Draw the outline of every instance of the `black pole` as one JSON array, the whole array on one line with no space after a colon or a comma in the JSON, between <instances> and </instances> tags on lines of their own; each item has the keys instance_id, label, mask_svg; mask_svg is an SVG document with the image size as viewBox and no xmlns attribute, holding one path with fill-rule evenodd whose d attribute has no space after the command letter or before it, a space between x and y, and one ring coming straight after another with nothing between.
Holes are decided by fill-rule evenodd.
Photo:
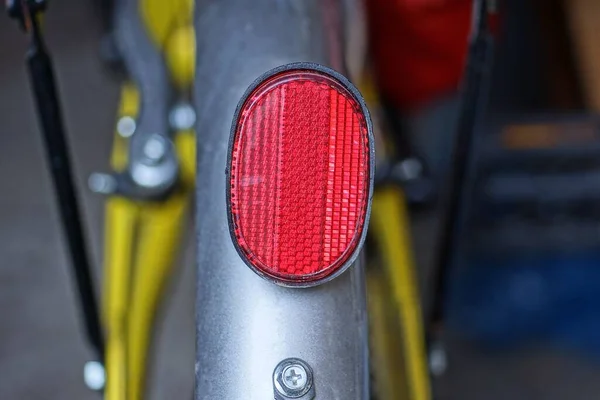
<instances>
[{"instance_id":1,"label":"black pole","mask_svg":"<svg viewBox=\"0 0 600 400\"><path fill-rule=\"evenodd\" d=\"M65 133L57 90L50 58L46 50L38 27L36 14L31 12L26 4L22 2L25 25L31 36L31 42L26 57L30 81L33 90L38 118L41 128L47 159L51 172L54 189L63 228L66 235L72 266L80 299L85 328L90 343L96 352L99 360L103 360L104 350L103 338L91 274L91 270L85 242L76 193L71 172L71 164L66 141Z\"/></svg>"},{"instance_id":2,"label":"black pole","mask_svg":"<svg viewBox=\"0 0 600 400\"><path fill-rule=\"evenodd\" d=\"M473 153L475 131L483 114L483 110L486 103L490 78L491 61L493 54L493 36L489 29L488 19L489 15L488 0L475 0L473 12L473 28L470 41L467 66L463 85L462 106L457 128L457 135L454 148L452 171L447 188L442 219L442 225L440 233L438 253L436 262L434 295L431 315L428 328L429 341L435 340L444 320L444 313L447 281L449 274L449 270L456 259L457 252L460 242L463 208L468 201L469 185L469 168Z\"/></svg>"}]
</instances>

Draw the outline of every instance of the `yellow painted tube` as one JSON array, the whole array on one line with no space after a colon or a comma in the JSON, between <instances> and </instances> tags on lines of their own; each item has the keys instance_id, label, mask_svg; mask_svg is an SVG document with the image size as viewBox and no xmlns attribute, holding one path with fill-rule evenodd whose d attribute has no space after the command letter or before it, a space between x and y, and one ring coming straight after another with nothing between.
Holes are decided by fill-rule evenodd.
<instances>
[{"instance_id":1,"label":"yellow painted tube","mask_svg":"<svg viewBox=\"0 0 600 400\"><path fill-rule=\"evenodd\" d=\"M126 400L127 380L126 374L128 357L126 346L127 317L131 276L131 265L137 217L137 206L129 200L117 197L107 199L106 210L105 243L104 294L104 323L107 343L106 366L107 380L105 396L107 400Z\"/></svg>"},{"instance_id":2,"label":"yellow painted tube","mask_svg":"<svg viewBox=\"0 0 600 400\"><path fill-rule=\"evenodd\" d=\"M428 370L418 284L412 254L409 230L409 225L404 198L400 190L394 187L387 187L377 191L374 195L371 220L372 228L383 256L386 269L385 273L389 278L400 315L407 377L411 400L431 400L431 391Z\"/></svg>"},{"instance_id":3,"label":"yellow painted tube","mask_svg":"<svg viewBox=\"0 0 600 400\"><path fill-rule=\"evenodd\" d=\"M193 84L196 62L196 41L194 28L190 22L177 28L168 38L165 44L164 52L166 62L169 68L173 82L179 89L184 90Z\"/></svg>"},{"instance_id":4,"label":"yellow painted tube","mask_svg":"<svg viewBox=\"0 0 600 400\"><path fill-rule=\"evenodd\" d=\"M121 93L121 97L118 115L120 118L124 116L129 116L133 118L137 116L139 109L139 92L134 84L130 83L127 83L122 86ZM115 133L113 143L110 162L111 168L115 171L119 172L124 170L127 164L128 152L128 140Z\"/></svg>"},{"instance_id":5,"label":"yellow painted tube","mask_svg":"<svg viewBox=\"0 0 600 400\"><path fill-rule=\"evenodd\" d=\"M127 370L128 356L126 339L128 306L134 243L139 209L135 203L124 198L114 196L107 199L105 206L104 251L104 271L102 299L102 313L106 339L105 369L107 378L105 394L105 400L127 400ZM118 116L136 116L139 108L139 93L134 84L126 83L122 88ZM127 161L127 141L115 132L110 163L113 170L121 171L125 168Z\"/></svg>"},{"instance_id":6,"label":"yellow painted tube","mask_svg":"<svg viewBox=\"0 0 600 400\"><path fill-rule=\"evenodd\" d=\"M147 372L149 347L153 338L154 317L165 285L171 274L185 225L185 218L191 192L195 182L195 137L193 130L177 133L175 140L180 162L180 178L182 185L182 191L175 194L164 202L144 204L136 252L135 272L128 323L129 328L128 335L129 367L128 371L129 387L129 400L136 400L144 397L145 380Z\"/></svg>"},{"instance_id":7,"label":"yellow painted tube","mask_svg":"<svg viewBox=\"0 0 600 400\"><path fill-rule=\"evenodd\" d=\"M127 395L127 388L126 384L127 378L126 357L126 351L124 343L125 332L119 332L119 334L113 334L113 338L107 338L105 359L106 361L106 374L107 378L104 399L107 400L125 400Z\"/></svg>"},{"instance_id":8,"label":"yellow painted tube","mask_svg":"<svg viewBox=\"0 0 600 400\"><path fill-rule=\"evenodd\" d=\"M388 283L385 275L377 267L368 267L366 279L367 283L369 323L370 335L370 358L373 378L372 390L378 400L398 400L407 398L407 382L402 378L405 374L401 358L401 346L398 342L398 330L396 326L397 315L390 315L394 310L388 306L390 296Z\"/></svg>"},{"instance_id":9,"label":"yellow painted tube","mask_svg":"<svg viewBox=\"0 0 600 400\"><path fill-rule=\"evenodd\" d=\"M196 137L193 131L189 130L190 131L183 131L177 134L175 138L175 144L178 150L178 154L180 162L180 179L186 191L192 192L195 186L196 164Z\"/></svg>"},{"instance_id":10,"label":"yellow painted tube","mask_svg":"<svg viewBox=\"0 0 600 400\"><path fill-rule=\"evenodd\" d=\"M148 354L153 330L156 311L165 285L171 274L181 239L188 200L188 196L181 194L177 194L163 203L145 204L142 213L138 241L138 245L131 292L131 298L128 319L127 346L128 352L128 400L140 400L144 398L145 383L148 361Z\"/></svg>"},{"instance_id":11,"label":"yellow painted tube","mask_svg":"<svg viewBox=\"0 0 600 400\"><path fill-rule=\"evenodd\" d=\"M164 282L168 279L178 245L181 239L183 216L189 196L189 189L194 186L195 166L195 136L192 130L178 133L175 140L181 163L181 178L186 194L178 193L164 203L137 203L123 198L111 197L106 202L105 243L105 270L103 300L103 314L107 340L106 361L107 381L106 400L141 399L143 395L149 342L152 340L153 320ZM125 84L122 89L119 115L136 116L138 111L139 93L133 84ZM110 164L115 171L122 171L127 162L127 140L115 134Z\"/></svg>"}]
</instances>

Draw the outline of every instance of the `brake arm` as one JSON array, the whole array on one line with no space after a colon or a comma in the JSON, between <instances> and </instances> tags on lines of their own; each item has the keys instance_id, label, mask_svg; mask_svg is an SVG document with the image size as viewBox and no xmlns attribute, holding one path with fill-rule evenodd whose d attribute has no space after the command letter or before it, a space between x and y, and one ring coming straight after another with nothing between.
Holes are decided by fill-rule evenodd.
<instances>
[{"instance_id":1,"label":"brake arm","mask_svg":"<svg viewBox=\"0 0 600 400\"><path fill-rule=\"evenodd\" d=\"M172 271L184 225L184 219L194 182L195 160L195 136L191 130L176 133L175 143L180 164L179 188L167 198L160 201L147 201L115 195L108 199L106 206L104 302L104 320L108 338L106 368L108 374L106 395L108 400L142 399L147 363L147 356L155 314L164 285ZM136 116L139 105L139 92L132 84L123 86L119 115L124 116ZM117 133L113 143L111 166L117 172L125 169L127 162L129 141Z\"/></svg>"},{"instance_id":2,"label":"brake arm","mask_svg":"<svg viewBox=\"0 0 600 400\"><path fill-rule=\"evenodd\" d=\"M128 192L116 188L106 205L105 273L104 294L105 328L109 333L106 371L107 375L106 399L110 400L143 399L149 346L151 341L154 318L165 283L172 271L184 224L183 220L195 177L195 136L191 129L175 132L174 137L178 169L176 187L160 199L143 199L138 196L139 192ZM173 79L181 90L193 82L194 48L188 37L194 37L189 25L181 25L168 37L153 36L154 46L163 40L166 44L163 49ZM135 83L127 83L122 87L119 121L129 123L136 132L140 129L140 111L142 107L153 107L156 103L144 101L144 97L149 93L138 90L139 77ZM126 174L131 165L130 158L140 156L131 150L135 142L119 124L112 144L111 167L115 176L120 177ZM166 36L166 31L156 26L157 18L164 17L165 13L156 13L156 8L165 4L146 0L142 9L146 18L155 18L146 22L153 32L157 30ZM181 18L181 14L174 13L171 18ZM168 104L170 98L162 98L163 104ZM160 106L160 112L166 114L166 107ZM163 79L168 79L163 69Z\"/></svg>"},{"instance_id":3,"label":"brake arm","mask_svg":"<svg viewBox=\"0 0 600 400\"><path fill-rule=\"evenodd\" d=\"M167 66L161 53L161 49L152 41L141 12L141 5L139 0L118 0L115 9L114 33L127 73L134 82L140 93L140 104L137 117L135 132L131 138L130 156L135 157L136 142L152 132L163 134L168 133L168 101L171 95L171 88Z\"/></svg>"}]
</instances>

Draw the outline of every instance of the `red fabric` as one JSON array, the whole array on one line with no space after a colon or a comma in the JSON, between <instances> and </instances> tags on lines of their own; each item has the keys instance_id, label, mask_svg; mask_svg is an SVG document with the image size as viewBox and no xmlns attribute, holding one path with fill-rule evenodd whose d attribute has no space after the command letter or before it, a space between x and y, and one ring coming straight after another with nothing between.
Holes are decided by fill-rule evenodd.
<instances>
[{"instance_id":1,"label":"red fabric","mask_svg":"<svg viewBox=\"0 0 600 400\"><path fill-rule=\"evenodd\" d=\"M470 24L472 0L367 0L370 31L370 43L375 72L383 94L398 107L404 109L412 109L417 108L437 97L455 90L463 74Z\"/></svg>"}]
</instances>

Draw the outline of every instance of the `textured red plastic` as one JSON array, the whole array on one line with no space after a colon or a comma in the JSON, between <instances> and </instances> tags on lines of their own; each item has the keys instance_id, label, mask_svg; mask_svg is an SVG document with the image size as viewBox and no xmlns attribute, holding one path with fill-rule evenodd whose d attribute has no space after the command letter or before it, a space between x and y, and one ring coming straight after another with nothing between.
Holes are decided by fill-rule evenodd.
<instances>
[{"instance_id":1,"label":"textured red plastic","mask_svg":"<svg viewBox=\"0 0 600 400\"><path fill-rule=\"evenodd\" d=\"M247 98L240 111L232 149L230 171L230 209L234 235L239 249L251 265L262 274L287 282L316 281L331 275L345 264L355 251L363 232L368 203L370 179L369 139L367 124L361 106L351 93L331 76L315 71L286 71L270 78L255 89Z\"/></svg>"}]
</instances>

